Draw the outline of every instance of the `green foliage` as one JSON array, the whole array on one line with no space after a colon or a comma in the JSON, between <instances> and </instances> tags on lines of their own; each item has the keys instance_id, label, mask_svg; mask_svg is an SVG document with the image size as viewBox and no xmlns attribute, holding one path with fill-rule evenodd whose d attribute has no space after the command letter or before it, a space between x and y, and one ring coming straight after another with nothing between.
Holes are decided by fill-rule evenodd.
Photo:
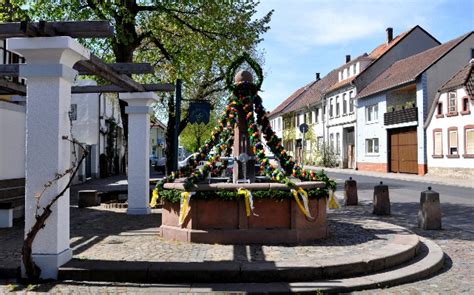
<instances>
[{"instance_id":1,"label":"green foliage","mask_svg":"<svg viewBox=\"0 0 474 295\"><path fill-rule=\"evenodd\" d=\"M11 0L1 0L0 3L0 21L3 22L11 22L27 20L29 19L28 15L26 11L23 6L25 1Z\"/></svg>"},{"instance_id":2,"label":"green foliage","mask_svg":"<svg viewBox=\"0 0 474 295\"><path fill-rule=\"evenodd\" d=\"M197 152L204 142L211 137L212 130L217 124L216 115L214 111L211 111L210 119L208 124L200 123L202 124L187 124L186 128L182 132L180 135L180 144L187 150L193 152Z\"/></svg>"},{"instance_id":3,"label":"green foliage","mask_svg":"<svg viewBox=\"0 0 474 295\"><path fill-rule=\"evenodd\" d=\"M218 102L225 87L224 67L243 51L255 52L256 45L262 40L260 36L269 29L268 24L272 15L271 11L258 20L254 17L258 2L245 0L235 1L199 1L189 0L175 1L165 0L161 1L141 0L114 1L78 0L12 0L20 5L27 4L28 13L33 20L109 20L115 29L115 38L82 40L83 44L92 49L95 54L108 61L127 62L148 62L155 66L156 74L133 77L144 83L172 82L179 78L184 82L183 96L188 99L206 99ZM169 96L162 96L162 106L154 109L161 110L164 120L170 111L174 112Z\"/></svg>"},{"instance_id":4,"label":"green foliage","mask_svg":"<svg viewBox=\"0 0 474 295\"><path fill-rule=\"evenodd\" d=\"M204 191L196 192L192 197L192 199L198 199L207 200L218 199L223 200L234 201L242 197L238 196L236 191L230 191L219 190L215 191ZM276 201L280 201L288 199L294 199L293 195L290 191L276 190L263 190L261 191L252 191L252 195L254 200L265 199L272 199ZM159 199L162 201L167 201L173 203L179 203L180 201L182 191L171 189L172 190L165 189L167 190L159 190ZM328 197L327 193L323 190L317 189L308 190L307 192L310 199L317 199L325 197Z\"/></svg>"},{"instance_id":5,"label":"green foliage","mask_svg":"<svg viewBox=\"0 0 474 295\"><path fill-rule=\"evenodd\" d=\"M329 143L323 142L324 143L320 143L320 145L317 150L314 151L315 163L317 166L328 167L335 167L338 165L338 161L337 156L335 150Z\"/></svg>"}]
</instances>

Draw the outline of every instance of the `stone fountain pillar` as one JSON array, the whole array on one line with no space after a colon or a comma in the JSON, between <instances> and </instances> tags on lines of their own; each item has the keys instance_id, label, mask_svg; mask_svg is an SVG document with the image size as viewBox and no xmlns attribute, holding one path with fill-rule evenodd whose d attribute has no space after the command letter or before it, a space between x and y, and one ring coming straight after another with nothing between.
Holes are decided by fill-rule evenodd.
<instances>
[{"instance_id":1,"label":"stone fountain pillar","mask_svg":"<svg viewBox=\"0 0 474 295\"><path fill-rule=\"evenodd\" d=\"M253 102L251 102L251 106L248 111L244 111L243 106L237 106L237 121L234 130L234 135L233 156L235 160L233 168L233 183L244 182L248 182L252 183L255 182L255 157L253 149L251 145L247 130L249 126L248 121L246 118L247 112L253 111ZM250 94L246 88L245 90L245 84L253 83L253 78L250 72L246 71L240 71L235 76L234 81L238 86L237 91L240 91L245 94Z\"/></svg>"}]
</instances>

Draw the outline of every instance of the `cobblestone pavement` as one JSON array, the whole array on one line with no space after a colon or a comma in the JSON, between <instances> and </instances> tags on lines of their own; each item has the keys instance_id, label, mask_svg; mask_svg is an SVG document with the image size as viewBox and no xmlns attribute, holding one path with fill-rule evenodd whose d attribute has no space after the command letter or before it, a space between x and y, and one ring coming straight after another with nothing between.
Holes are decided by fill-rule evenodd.
<instances>
[{"instance_id":1,"label":"cobblestone pavement","mask_svg":"<svg viewBox=\"0 0 474 295\"><path fill-rule=\"evenodd\" d=\"M367 222L361 219L352 220L341 214L334 214L328 223L332 235L328 238L308 245L294 246L227 245L209 244L195 244L162 240L158 235L161 215L158 209L154 209L152 215L146 216L127 216L124 209L104 209L98 206L94 209L84 209L72 208L71 213L71 246L75 258L91 260L105 260L167 262L241 261L268 261L281 262L286 261L295 262L315 261L365 253L372 250L379 249L388 244L395 234L408 233L404 228L377 221ZM13 230L0 230L0 243L8 247L0 249L1 265L18 267L20 262L20 256L22 224L17 224Z\"/></svg>"},{"instance_id":2,"label":"cobblestone pavement","mask_svg":"<svg viewBox=\"0 0 474 295\"><path fill-rule=\"evenodd\" d=\"M197 244L187 244L163 241L157 235L157 229L161 221L156 210L149 216L127 216L122 209L99 210L95 209L71 209L71 246L74 250L74 257L82 259L173 261L209 261L222 260L259 261L312 260L349 255L354 255L375 249L387 242L382 239L390 239L390 233L384 234L377 231L380 225L379 220L402 226L433 240L442 247L447 255L447 261L441 273L426 280L385 289L362 291L357 294L457 294L461 293L470 294L474 293L474 234L454 228L438 231L420 231L415 226L414 219L395 212L389 217L379 218L370 214L369 204L341 209L329 214L330 231L334 233L330 238L311 245L293 247L277 246L228 246ZM23 286L7 281L0 281L0 293L15 292L34 292L95 294L118 293L140 294L173 293L187 290L184 285L182 290L176 286L168 287L162 285L110 283L102 282L60 282L44 284L37 286ZM17 223L13 229L0 230L0 267L18 265L23 225Z\"/></svg>"}]
</instances>

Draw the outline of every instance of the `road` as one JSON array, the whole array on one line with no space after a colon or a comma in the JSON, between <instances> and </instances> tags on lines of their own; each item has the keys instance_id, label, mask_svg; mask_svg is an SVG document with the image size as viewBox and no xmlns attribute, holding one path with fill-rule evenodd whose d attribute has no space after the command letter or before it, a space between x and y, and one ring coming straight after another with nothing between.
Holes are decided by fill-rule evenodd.
<instances>
[{"instance_id":1,"label":"road","mask_svg":"<svg viewBox=\"0 0 474 295\"><path fill-rule=\"evenodd\" d=\"M444 228L453 227L472 232L474 232L474 189L452 185L438 184L425 184L420 182L403 180L389 178L350 174L327 171L328 176L337 180L338 185L336 194L339 199L343 199L344 191L344 181L351 177L357 181L358 193L359 201L366 202L371 202L373 197L373 188L381 181L389 187L392 214L398 214L407 216L407 218L412 218L415 224L417 214L419 207L420 193L431 186L433 190L440 194L441 207L443 216L442 222Z\"/></svg>"}]
</instances>

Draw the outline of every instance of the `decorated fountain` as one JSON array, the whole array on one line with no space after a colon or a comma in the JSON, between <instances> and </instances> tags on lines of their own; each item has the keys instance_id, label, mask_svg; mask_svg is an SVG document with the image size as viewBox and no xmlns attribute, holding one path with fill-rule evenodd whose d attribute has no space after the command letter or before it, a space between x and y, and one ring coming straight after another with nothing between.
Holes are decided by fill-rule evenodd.
<instances>
[{"instance_id":1,"label":"decorated fountain","mask_svg":"<svg viewBox=\"0 0 474 295\"><path fill-rule=\"evenodd\" d=\"M227 86L231 93L228 103L209 139L188 161L187 165L158 182L153 192L151 206L155 206L158 200L163 203L161 233L163 239L201 243L242 244L255 243L270 244L310 242L327 236L326 204L331 193L335 188L335 182L329 179L323 171L316 172L304 170L299 164L295 163L283 148L281 139L277 137L271 127L258 92L263 81L262 68L245 52L229 68L226 75ZM228 168L229 162L233 162L232 182L210 182L212 178L220 175ZM256 82L249 71L236 72L245 61L249 64L256 76ZM265 154L265 145L269 148L278 164L271 161ZM197 167L200 161L206 161L203 167Z\"/></svg>"}]
</instances>

